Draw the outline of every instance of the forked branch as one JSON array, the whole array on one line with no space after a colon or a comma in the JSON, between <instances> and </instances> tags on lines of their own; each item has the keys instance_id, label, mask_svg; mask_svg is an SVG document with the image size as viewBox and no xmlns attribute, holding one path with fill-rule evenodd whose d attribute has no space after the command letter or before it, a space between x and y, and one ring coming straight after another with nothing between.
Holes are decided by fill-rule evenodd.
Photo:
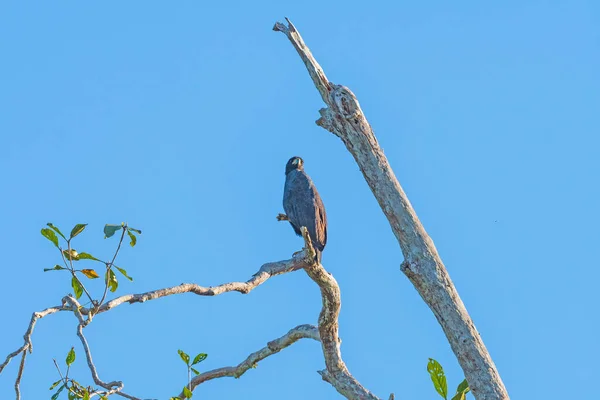
<instances>
[{"instance_id":1,"label":"forked branch","mask_svg":"<svg viewBox=\"0 0 600 400\"><path fill-rule=\"evenodd\" d=\"M51 307L39 312L34 312L24 336L24 344L6 356L5 360L0 366L0 374L13 358L21 354L22 358L15 383L16 398L20 400L20 384L25 364L25 356L27 351L32 352L33 346L31 338L33 331L38 320L54 313L64 311L73 312L78 319L77 335L80 339L86 354L86 357L94 382L109 392L134 400L139 399L122 392L123 384L119 381L106 383L100 379L92 360L90 348L83 334L83 328L90 323L91 319L83 319L84 315L104 313L124 303L141 303L177 294L191 293L202 296L213 296L235 291L246 294L265 282L271 277L301 269L309 264L310 256L314 257L314 250L310 248L295 254L292 259L264 264L247 282L232 282L213 287L204 287L197 284L186 283L172 287L160 289L138 294L132 294L121 296L105 303L97 310L92 307L82 307L75 298L68 296L63 298L61 306ZM303 329L298 328L309 338L312 333L307 329Z\"/></svg>"}]
</instances>

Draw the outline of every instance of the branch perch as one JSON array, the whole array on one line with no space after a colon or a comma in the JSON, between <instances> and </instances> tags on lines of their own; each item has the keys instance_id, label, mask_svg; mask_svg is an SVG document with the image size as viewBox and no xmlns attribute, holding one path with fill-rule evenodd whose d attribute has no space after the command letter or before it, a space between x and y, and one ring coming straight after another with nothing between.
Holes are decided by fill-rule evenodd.
<instances>
[{"instance_id":1,"label":"branch perch","mask_svg":"<svg viewBox=\"0 0 600 400\"><path fill-rule=\"evenodd\" d=\"M340 394L349 399L361 399L378 400L380 399L362 386L349 372L341 356L338 319L341 306L340 288L335 279L321 264L315 264L304 268L307 274L319 287L321 291L322 301L322 309L319 318L319 330L326 367L326 370L319 371L322 379L330 383Z\"/></svg>"},{"instance_id":2,"label":"branch perch","mask_svg":"<svg viewBox=\"0 0 600 400\"><path fill-rule=\"evenodd\" d=\"M292 23L287 19L288 25L277 22L273 29L285 34L298 53L307 68L308 72L327 107L320 110L321 117L315 123L339 137L353 156L370 188L387 218L401 248L404 258L401 269L433 312L441 326L462 368L475 398L481 400L510 399L497 370L446 269L431 239L426 232L398 181L374 134L355 96L347 87L335 84L328 80L323 70L315 59Z\"/></svg>"},{"instance_id":3,"label":"branch perch","mask_svg":"<svg viewBox=\"0 0 600 400\"><path fill-rule=\"evenodd\" d=\"M139 294L134 294L124 295L107 302L99 308L97 314L105 312L124 303L134 304L135 303L141 303L163 297L177 294L190 293L202 296L214 296L229 292L235 291L243 294L247 294L255 288L263 283L268 279L272 277L303 268L308 263L304 260L305 256L302 252L297 254L291 259L262 265L258 272L253 275L252 278L245 282L232 282L213 287L204 287L197 284L186 283L172 287L160 289ZM83 316L89 313L89 309L83 307L82 312Z\"/></svg>"}]
</instances>

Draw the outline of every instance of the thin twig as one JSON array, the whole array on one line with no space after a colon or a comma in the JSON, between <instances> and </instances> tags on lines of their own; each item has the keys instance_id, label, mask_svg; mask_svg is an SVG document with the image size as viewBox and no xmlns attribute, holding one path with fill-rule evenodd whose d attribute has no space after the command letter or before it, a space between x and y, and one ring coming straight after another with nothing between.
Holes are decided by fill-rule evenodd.
<instances>
[{"instance_id":1,"label":"thin twig","mask_svg":"<svg viewBox=\"0 0 600 400\"><path fill-rule=\"evenodd\" d=\"M33 347L31 340L31 336L35 327L37 320L42 318L46 316L63 310L63 306L54 306L56 307L51 307L39 312L35 312L33 313L28 327L23 337L24 339L24 344L13 352L7 355L6 359L0 366L0 373L2 373L3 369L7 366L12 359L23 351L29 351L31 354Z\"/></svg>"},{"instance_id":2,"label":"thin twig","mask_svg":"<svg viewBox=\"0 0 600 400\"><path fill-rule=\"evenodd\" d=\"M16 400L20 400L21 396L20 391L20 383L22 378L25 362L26 357L27 355L27 351L23 350L20 364L18 372L15 383Z\"/></svg>"},{"instance_id":3,"label":"thin twig","mask_svg":"<svg viewBox=\"0 0 600 400\"><path fill-rule=\"evenodd\" d=\"M69 262L67 265L67 261L61 248L58 248L64 263L67 268L72 275L74 279L76 279L89 299L92 304L93 304L93 300L90 294L83 283L76 275L74 267L73 267L71 254L70 239L67 242L68 246Z\"/></svg>"},{"instance_id":4,"label":"thin twig","mask_svg":"<svg viewBox=\"0 0 600 400\"><path fill-rule=\"evenodd\" d=\"M110 264L106 263L105 280L105 286L103 295L99 303L96 305L94 314L96 314L106 298L109 286L109 271L112 267L120 250L126 231L128 225L122 226L122 233L117 248L113 257Z\"/></svg>"},{"instance_id":5,"label":"thin twig","mask_svg":"<svg viewBox=\"0 0 600 400\"><path fill-rule=\"evenodd\" d=\"M64 376L63 375L57 362L56 359L53 359L53 362L58 372L61 379L65 384L67 383Z\"/></svg>"}]
</instances>

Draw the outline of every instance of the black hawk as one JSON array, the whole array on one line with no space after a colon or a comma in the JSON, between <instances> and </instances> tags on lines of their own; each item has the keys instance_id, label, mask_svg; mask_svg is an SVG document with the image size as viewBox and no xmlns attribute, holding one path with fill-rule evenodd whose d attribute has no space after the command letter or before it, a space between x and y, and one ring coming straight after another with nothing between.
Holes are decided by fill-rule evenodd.
<instances>
[{"instance_id":1,"label":"black hawk","mask_svg":"<svg viewBox=\"0 0 600 400\"><path fill-rule=\"evenodd\" d=\"M286 176L283 200L283 205L286 215L279 215L278 220L288 220L292 226L296 234L301 236L301 226L306 227L316 253L316 259L320 263L323 250L327 241L327 219L325 209L323 203L317 190L311 179L304 170L304 163L301 157L292 157L287 163L285 172Z\"/></svg>"}]
</instances>

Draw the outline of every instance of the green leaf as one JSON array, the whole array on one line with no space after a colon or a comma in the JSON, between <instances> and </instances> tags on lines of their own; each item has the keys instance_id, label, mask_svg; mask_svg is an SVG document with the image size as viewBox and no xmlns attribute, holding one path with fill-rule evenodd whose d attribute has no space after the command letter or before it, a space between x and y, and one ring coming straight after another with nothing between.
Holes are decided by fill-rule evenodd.
<instances>
[{"instance_id":1,"label":"green leaf","mask_svg":"<svg viewBox=\"0 0 600 400\"><path fill-rule=\"evenodd\" d=\"M78 299L82 296L83 292L83 288L81 284L76 277L73 277L72 280L72 287L75 293L76 299Z\"/></svg>"},{"instance_id":2,"label":"green leaf","mask_svg":"<svg viewBox=\"0 0 600 400\"><path fill-rule=\"evenodd\" d=\"M83 396L83 400L90 400L90 395L88 390L86 389Z\"/></svg>"},{"instance_id":3,"label":"green leaf","mask_svg":"<svg viewBox=\"0 0 600 400\"><path fill-rule=\"evenodd\" d=\"M60 379L58 380L52 384L52 385L49 389L49 390L53 390L58 384L62 382L62 379Z\"/></svg>"},{"instance_id":4,"label":"green leaf","mask_svg":"<svg viewBox=\"0 0 600 400\"><path fill-rule=\"evenodd\" d=\"M191 370L197 375L201 374L200 373L199 371L192 367L191 366Z\"/></svg>"},{"instance_id":5,"label":"green leaf","mask_svg":"<svg viewBox=\"0 0 600 400\"><path fill-rule=\"evenodd\" d=\"M67 367L68 366L69 366L75 361L76 357L76 356L73 346L67 355L66 360Z\"/></svg>"},{"instance_id":6,"label":"green leaf","mask_svg":"<svg viewBox=\"0 0 600 400\"><path fill-rule=\"evenodd\" d=\"M122 229L122 226L120 225L116 225L106 224L104 228L105 239L110 237L114 235L118 230Z\"/></svg>"},{"instance_id":7,"label":"green leaf","mask_svg":"<svg viewBox=\"0 0 600 400\"><path fill-rule=\"evenodd\" d=\"M128 280L133 281L133 278L127 275L127 274L126 270L122 269L123 268L118 267L115 265L113 265L121 274L125 276Z\"/></svg>"},{"instance_id":8,"label":"green leaf","mask_svg":"<svg viewBox=\"0 0 600 400\"><path fill-rule=\"evenodd\" d=\"M51 400L57 400L59 396L62 391L66 386L67 385L62 385L57 391L51 398Z\"/></svg>"},{"instance_id":9,"label":"green leaf","mask_svg":"<svg viewBox=\"0 0 600 400\"><path fill-rule=\"evenodd\" d=\"M470 388L468 383L466 379L464 379L458 386L456 391L458 392L456 393L463 392L467 393L466 392L470 391Z\"/></svg>"},{"instance_id":10,"label":"green leaf","mask_svg":"<svg viewBox=\"0 0 600 400\"><path fill-rule=\"evenodd\" d=\"M117 290L118 286L118 281L114 272L112 269L107 270L106 281L108 284L109 288L111 292L115 292Z\"/></svg>"},{"instance_id":11,"label":"green leaf","mask_svg":"<svg viewBox=\"0 0 600 400\"><path fill-rule=\"evenodd\" d=\"M447 384L445 375L442 366L435 360L429 357L429 362L427 366L427 370L429 373L432 381L437 392L445 399L447 399Z\"/></svg>"},{"instance_id":12,"label":"green leaf","mask_svg":"<svg viewBox=\"0 0 600 400\"><path fill-rule=\"evenodd\" d=\"M205 360L207 358L207 354L205 353L199 353L194 359L192 363L192 365L194 365Z\"/></svg>"},{"instance_id":13,"label":"green leaf","mask_svg":"<svg viewBox=\"0 0 600 400\"><path fill-rule=\"evenodd\" d=\"M456 393L452 398L452 400L464 400L466 399L466 395L470 390L470 388L465 378L458 386L456 392Z\"/></svg>"},{"instance_id":14,"label":"green leaf","mask_svg":"<svg viewBox=\"0 0 600 400\"><path fill-rule=\"evenodd\" d=\"M129 230L133 231L139 234L142 234L142 231L134 228L128 227L128 231Z\"/></svg>"},{"instance_id":15,"label":"green leaf","mask_svg":"<svg viewBox=\"0 0 600 400\"><path fill-rule=\"evenodd\" d=\"M87 225L88 224L76 224L73 228L70 234L70 239L74 238L75 237L80 234L84 230Z\"/></svg>"},{"instance_id":16,"label":"green leaf","mask_svg":"<svg viewBox=\"0 0 600 400\"><path fill-rule=\"evenodd\" d=\"M190 359L189 355L183 351L182 350L178 350L178 353L183 361L187 364L185 365L189 365Z\"/></svg>"},{"instance_id":17,"label":"green leaf","mask_svg":"<svg viewBox=\"0 0 600 400\"><path fill-rule=\"evenodd\" d=\"M187 386L183 388L183 392L186 399L192 398L193 394L192 393L188 388Z\"/></svg>"},{"instance_id":18,"label":"green leaf","mask_svg":"<svg viewBox=\"0 0 600 400\"><path fill-rule=\"evenodd\" d=\"M134 247L137 242L137 240L136 236L132 233L131 234L131 230L127 230L127 233L130 238L130 243L131 247Z\"/></svg>"},{"instance_id":19,"label":"green leaf","mask_svg":"<svg viewBox=\"0 0 600 400\"><path fill-rule=\"evenodd\" d=\"M63 254L66 259L72 261L79 261L80 258L78 253L76 250L72 249L67 249L62 251Z\"/></svg>"},{"instance_id":20,"label":"green leaf","mask_svg":"<svg viewBox=\"0 0 600 400\"><path fill-rule=\"evenodd\" d=\"M67 269L59 265L56 265L52 268L46 268L45 267L44 272L46 272L54 270L63 270Z\"/></svg>"},{"instance_id":21,"label":"green leaf","mask_svg":"<svg viewBox=\"0 0 600 400\"><path fill-rule=\"evenodd\" d=\"M82 252L77 255L79 256L79 260L86 259L94 260L97 261L101 261L90 254L85 252Z\"/></svg>"},{"instance_id":22,"label":"green leaf","mask_svg":"<svg viewBox=\"0 0 600 400\"><path fill-rule=\"evenodd\" d=\"M53 230L48 228L42 228L41 230L41 234L49 240L59 249L58 238Z\"/></svg>"},{"instance_id":23,"label":"green leaf","mask_svg":"<svg viewBox=\"0 0 600 400\"><path fill-rule=\"evenodd\" d=\"M82 275L83 273L87 278L91 279L95 279L100 277L99 276L97 272L95 270L91 269L85 269L81 270Z\"/></svg>"},{"instance_id":24,"label":"green leaf","mask_svg":"<svg viewBox=\"0 0 600 400\"><path fill-rule=\"evenodd\" d=\"M47 223L47 226L54 230L57 233L64 239L67 240L66 238L59 229L59 228L55 226L51 223Z\"/></svg>"}]
</instances>

